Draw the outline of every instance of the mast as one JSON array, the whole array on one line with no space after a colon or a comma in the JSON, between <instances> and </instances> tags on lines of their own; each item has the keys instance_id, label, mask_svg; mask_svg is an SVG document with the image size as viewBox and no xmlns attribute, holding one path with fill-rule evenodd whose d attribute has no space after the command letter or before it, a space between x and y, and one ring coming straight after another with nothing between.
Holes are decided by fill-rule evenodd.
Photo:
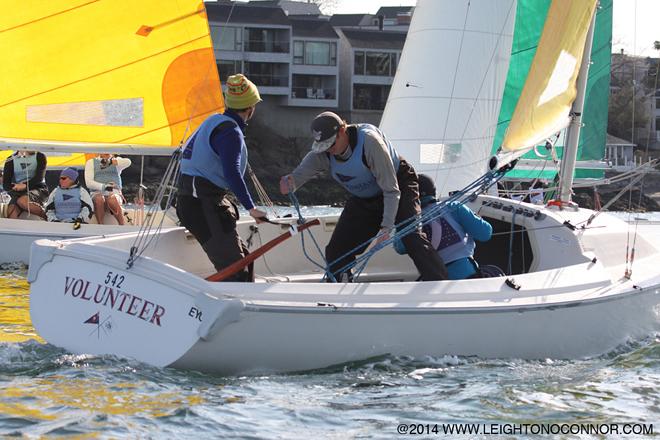
<instances>
[{"instance_id":1,"label":"mast","mask_svg":"<svg viewBox=\"0 0 660 440\"><path fill-rule=\"evenodd\" d=\"M566 137L567 141L563 153L560 169L560 176L558 193L559 195L558 201L560 205L571 205L572 186L574 178L574 171L576 166L578 145L582 123L582 115L585 99L589 68L591 61L591 55L596 15L596 11L594 11L586 39L585 46L576 86L577 90L577 94L571 109L571 120L566 132Z\"/></svg>"}]
</instances>

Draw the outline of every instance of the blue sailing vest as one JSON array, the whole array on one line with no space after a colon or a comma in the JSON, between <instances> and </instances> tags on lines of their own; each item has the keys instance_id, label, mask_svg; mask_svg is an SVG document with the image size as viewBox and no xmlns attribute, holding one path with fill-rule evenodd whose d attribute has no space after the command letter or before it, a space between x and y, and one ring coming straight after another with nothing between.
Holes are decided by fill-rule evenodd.
<instances>
[{"instance_id":1,"label":"blue sailing vest","mask_svg":"<svg viewBox=\"0 0 660 440\"><path fill-rule=\"evenodd\" d=\"M206 119L198 128L196 132L189 138L183 153L180 166L181 173L186 175L202 177L210 181L220 188L229 189L229 184L225 178L222 166L219 166L220 157L213 149L210 143L210 138L214 129L224 122L230 122L237 126L236 122L229 116L219 114L215 114ZM246 144L243 136L241 136L240 173L244 175L247 167L248 153Z\"/></svg>"},{"instance_id":2,"label":"blue sailing vest","mask_svg":"<svg viewBox=\"0 0 660 440\"><path fill-rule=\"evenodd\" d=\"M80 213L82 205L80 192L80 186L75 186L77 187L65 188L58 187L56 191L54 200L56 218L61 221L74 219L78 217Z\"/></svg>"},{"instance_id":3,"label":"blue sailing vest","mask_svg":"<svg viewBox=\"0 0 660 440\"><path fill-rule=\"evenodd\" d=\"M14 173L13 178L13 183L23 183L30 180L35 176L38 165L37 154L26 155L28 156L23 157L16 155L12 156Z\"/></svg>"},{"instance_id":4,"label":"blue sailing vest","mask_svg":"<svg viewBox=\"0 0 660 440\"><path fill-rule=\"evenodd\" d=\"M441 258L447 264L462 258L469 258L474 254L475 244L474 240L467 234L463 228L454 217L450 212L424 226L424 231Z\"/></svg>"},{"instance_id":5,"label":"blue sailing vest","mask_svg":"<svg viewBox=\"0 0 660 440\"><path fill-rule=\"evenodd\" d=\"M102 168L100 158L96 157L98 158L94 158L94 180L106 184L113 182L116 184L116 188L121 189L122 187L122 183L120 173L116 165L112 164Z\"/></svg>"},{"instance_id":6,"label":"blue sailing vest","mask_svg":"<svg viewBox=\"0 0 660 440\"><path fill-rule=\"evenodd\" d=\"M374 133L382 138L385 142L387 146L394 165L395 173L399 169L399 157L395 149L378 128L370 124L359 124L357 127L357 143L350 158L346 161L337 160L334 155L329 155L330 165L330 172L333 178L351 194L361 198L369 198L374 197L382 193L382 189L378 185L375 177L371 171L364 163L362 159L363 155L365 139L367 133Z\"/></svg>"}]
</instances>

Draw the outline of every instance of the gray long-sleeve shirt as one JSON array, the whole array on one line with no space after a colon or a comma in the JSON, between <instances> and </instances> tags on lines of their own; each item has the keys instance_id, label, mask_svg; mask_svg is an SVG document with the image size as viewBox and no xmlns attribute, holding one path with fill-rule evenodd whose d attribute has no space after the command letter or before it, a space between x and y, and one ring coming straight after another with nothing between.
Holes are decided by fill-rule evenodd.
<instances>
[{"instance_id":1,"label":"gray long-sleeve shirt","mask_svg":"<svg viewBox=\"0 0 660 440\"><path fill-rule=\"evenodd\" d=\"M366 164L374 176L378 185L382 189L384 206L381 227L391 228L394 226L400 195L395 169L387 146L382 138L372 131L366 132L363 152ZM291 174L297 187L304 185L310 179L330 170L330 161L327 153L319 153L309 152ZM357 141L357 126L350 125L348 130L350 146L342 156L335 156L339 160L349 160Z\"/></svg>"}]
</instances>

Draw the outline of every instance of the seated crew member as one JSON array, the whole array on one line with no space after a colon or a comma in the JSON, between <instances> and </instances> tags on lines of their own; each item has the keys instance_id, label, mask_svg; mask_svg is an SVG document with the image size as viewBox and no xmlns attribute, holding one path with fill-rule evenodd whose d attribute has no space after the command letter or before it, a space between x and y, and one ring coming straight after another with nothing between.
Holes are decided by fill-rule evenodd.
<instances>
[{"instance_id":1,"label":"seated crew member","mask_svg":"<svg viewBox=\"0 0 660 440\"><path fill-rule=\"evenodd\" d=\"M92 215L92 207L93 203L88 191L79 185L79 172L73 168L66 168L60 173L59 186L52 191L46 203L46 212L47 220L57 222L87 223Z\"/></svg>"},{"instance_id":2,"label":"seated crew member","mask_svg":"<svg viewBox=\"0 0 660 440\"><path fill-rule=\"evenodd\" d=\"M196 238L218 272L247 255L247 249L237 231L238 209L228 197L229 191L233 192L249 214L259 223L266 213L256 208L244 179L248 158L248 152L244 134L247 123L255 113L257 104L261 101L257 86L242 74L230 75L226 82L225 102L226 108L223 114L214 114L208 117L189 138L182 154L176 209L180 221ZM231 276L228 281L252 281L251 269L244 269Z\"/></svg>"},{"instance_id":3,"label":"seated crew member","mask_svg":"<svg viewBox=\"0 0 660 440\"><path fill-rule=\"evenodd\" d=\"M45 178L47 159L43 153L30 151L17 151L5 161L3 173L3 188L9 194L10 198L7 214L8 218L16 219L25 211L45 219L43 205L48 196L48 189L46 185Z\"/></svg>"},{"instance_id":4,"label":"seated crew member","mask_svg":"<svg viewBox=\"0 0 660 440\"><path fill-rule=\"evenodd\" d=\"M125 225L122 207L124 200L122 192L122 187L121 172L131 165L131 160L127 158L116 157L110 154L99 154L98 156L87 161L85 167L85 180L87 188L90 190L94 208L94 213L98 224L103 224L104 220L106 207L116 219L119 225Z\"/></svg>"},{"instance_id":5,"label":"seated crew member","mask_svg":"<svg viewBox=\"0 0 660 440\"><path fill-rule=\"evenodd\" d=\"M311 150L292 173L281 178L280 191L285 194L323 172L329 172L335 180L351 194L342 212L325 251L325 256L335 280L340 281L343 277L342 267L354 261L357 254L364 252L366 245L332 265L331 263L368 240L380 234L376 241L381 242L389 238L395 224L414 217L420 213L417 175L412 166L405 161L377 127L370 124L347 125L337 114L328 111L317 115L310 126L315 139ZM408 253L424 281L445 280L447 275L443 263L422 231L416 231L402 238L410 252ZM346 276L350 281L351 275L349 270Z\"/></svg>"},{"instance_id":6,"label":"seated crew member","mask_svg":"<svg viewBox=\"0 0 660 440\"><path fill-rule=\"evenodd\" d=\"M470 208L460 203L453 202L448 205L448 211L443 215L422 228L447 267L449 279L454 280L487 275L481 273L479 266L473 257L475 246L475 241L486 241L490 239L492 234L492 226L473 212ZM437 204L435 184L429 176L423 174L419 176L420 190L420 200L423 212ZM405 247L398 241L394 248L400 253L405 253Z\"/></svg>"}]
</instances>

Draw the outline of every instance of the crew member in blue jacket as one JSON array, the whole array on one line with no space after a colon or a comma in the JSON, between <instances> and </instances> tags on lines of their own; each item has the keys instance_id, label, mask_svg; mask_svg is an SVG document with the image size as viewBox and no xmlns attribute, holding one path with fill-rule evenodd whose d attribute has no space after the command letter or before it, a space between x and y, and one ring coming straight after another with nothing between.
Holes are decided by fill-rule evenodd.
<instances>
[{"instance_id":1,"label":"crew member in blue jacket","mask_svg":"<svg viewBox=\"0 0 660 440\"><path fill-rule=\"evenodd\" d=\"M236 222L238 218L238 209L227 197L229 191L233 192L249 214L259 222L266 215L263 211L256 209L244 178L247 165L248 154L243 131L255 112L256 104L261 101L257 87L242 74L229 76L226 82L225 102L226 108L224 114L213 114L204 121L188 140L182 154L176 211L181 223L194 235L218 271L241 259L247 254L247 250L236 230ZM236 281L250 281L249 270L243 270L227 280Z\"/></svg>"},{"instance_id":2,"label":"crew member in blue jacket","mask_svg":"<svg viewBox=\"0 0 660 440\"><path fill-rule=\"evenodd\" d=\"M331 112L323 112L314 119L311 126L314 142L311 150L292 173L281 178L280 191L284 194L301 186L311 178L328 171L333 178L348 191L350 195L325 251L326 259L329 264L378 234L377 243L386 240L394 230L395 225L407 219L411 219L420 213L418 178L412 166L405 161L378 128L370 124L347 125L339 116ZM442 280L448 278L445 266L423 233L418 231L402 238L423 281ZM344 274L341 268L354 261L357 254L364 252L367 246L363 247L330 266L330 270L337 281L342 280ZM346 278L351 279L350 270Z\"/></svg>"},{"instance_id":3,"label":"crew member in blue jacket","mask_svg":"<svg viewBox=\"0 0 660 440\"><path fill-rule=\"evenodd\" d=\"M488 241L492 234L492 227L489 223L478 216L468 207L463 204L453 202L448 205L448 212L422 228L447 267L449 279L455 280L473 277L479 274L479 267L473 257L475 246L475 241ZM437 204L435 184L429 176L423 174L419 176L420 190L420 199L423 211Z\"/></svg>"},{"instance_id":4,"label":"crew member in blue jacket","mask_svg":"<svg viewBox=\"0 0 660 440\"><path fill-rule=\"evenodd\" d=\"M91 217L93 212L93 202L91 197L87 190L79 185L79 174L76 169L69 167L62 170L59 180L59 186L52 191L46 203L46 215L48 221L78 223L87 223Z\"/></svg>"}]
</instances>

